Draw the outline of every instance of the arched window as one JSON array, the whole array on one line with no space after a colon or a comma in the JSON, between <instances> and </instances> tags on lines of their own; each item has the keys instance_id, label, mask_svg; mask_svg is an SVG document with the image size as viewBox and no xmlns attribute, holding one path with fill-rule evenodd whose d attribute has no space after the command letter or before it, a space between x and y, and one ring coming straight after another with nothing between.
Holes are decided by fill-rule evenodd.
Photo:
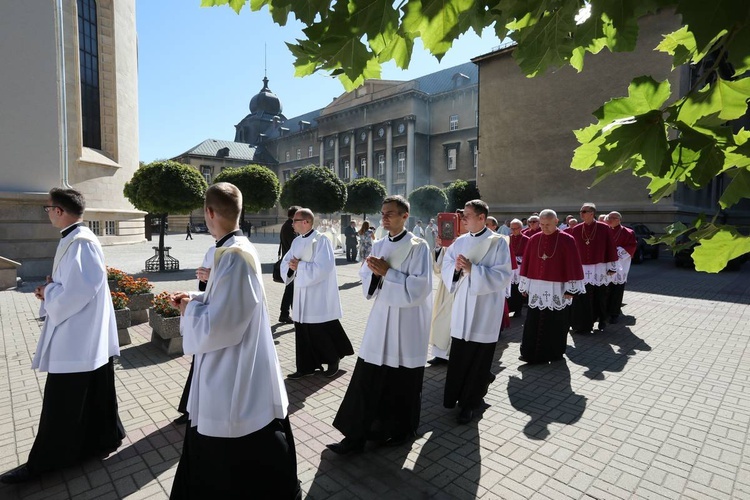
<instances>
[{"instance_id":1,"label":"arched window","mask_svg":"<svg viewBox=\"0 0 750 500\"><path fill-rule=\"evenodd\" d=\"M101 118L99 76L97 6L95 0L77 0L78 20L79 44L80 76L83 146L95 149L101 149L102 145L101 134Z\"/></svg>"}]
</instances>

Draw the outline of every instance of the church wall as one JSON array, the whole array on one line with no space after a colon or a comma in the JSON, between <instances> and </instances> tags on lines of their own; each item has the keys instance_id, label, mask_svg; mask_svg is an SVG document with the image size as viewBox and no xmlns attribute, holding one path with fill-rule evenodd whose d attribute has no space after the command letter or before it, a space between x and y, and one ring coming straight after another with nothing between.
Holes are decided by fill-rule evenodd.
<instances>
[{"instance_id":1,"label":"church wall","mask_svg":"<svg viewBox=\"0 0 750 500\"><path fill-rule=\"evenodd\" d=\"M586 54L584 73L577 73L570 67L564 67L531 79L525 77L515 63L510 49L480 60L479 173L477 180L480 191L493 212L504 218L511 215L520 217L545 208L554 208L560 213L576 213L582 202L592 201L601 209L621 211L628 215L627 220L661 226L671 223L677 210L670 198L655 205L651 201L646 188L647 182L628 173L618 174L593 187L595 172L580 172L569 168L574 150L578 144L572 131L594 122L593 111L614 96L626 96L628 83L636 76L647 74L658 80L669 77L673 89L680 89L682 73L670 74L671 57L652 50L664 33L671 32L679 25L670 12L642 19L639 44L635 52L611 54L606 50L597 55Z\"/></svg>"}]
</instances>

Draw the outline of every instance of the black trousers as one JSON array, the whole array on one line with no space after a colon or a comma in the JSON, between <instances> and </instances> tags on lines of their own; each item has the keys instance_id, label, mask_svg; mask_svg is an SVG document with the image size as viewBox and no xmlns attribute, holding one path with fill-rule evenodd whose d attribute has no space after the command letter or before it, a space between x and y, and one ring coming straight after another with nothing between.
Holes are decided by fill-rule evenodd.
<instances>
[{"instance_id":1,"label":"black trousers","mask_svg":"<svg viewBox=\"0 0 750 500\"><path fill-rule=\"evenodd\" d=\"M424 367L411 368L403 367L392 367L367 363L362 358L358 358L349 386L332 425L348 438L360 440L386 440L390 438L398 439L415 434L419 425Z\"/></svg>"},{"instance_id":2,"label":"black trousers","mask_svg":"<svg viewBox=\"0 0 750 500\"><path fill-rule=\"evenodd\" d=\"M292 306L293 302L294 286L294 280L287 285L286 284L281 303L280 310L280 316L289 316L290 310Z\"/></svg>"},{"instance_id":3,"label":"black trousers","mask_svg":"<svg viewBox=\"0 0 750 500\"><path fill-rule=\"evenodd\" d=\"M590 333L593 329L593 325L595 321L606 322L608 318L606 304L608 287L605 285L598 286L585 284L586 294L578 294L574 296L571 312L571 326L577 332L581 332Z\"/></svg>"},{"instance_id":4,"label":"black trousers","mask_svg":"<svg viewBox=\"0 0 750 500\"><path fill-rule=\"evenodd\" d=\"M522 295L518 288L518 284L511 284L511 296L507 300L508 306L510 312L514 313L514 316L521 313L524 306L528 299Z\"/></svg>"},{"instance_id":5,"label":"black trousers","mask_svg":"<svg viewBox=\"0 0 750 500\"><path fill-rule=\"evenodd\" d=\"M353 243L346 243L346 249L347 261L356 261L357 255L357 243L355 242Z\"/></svg>"},{"instance_id":6,"label":"black trousers","mask_svg":"<svg viewBox=\"0 0 750 500\"><path fill-rule=\"evenodd\" d=\"M570 307L560 310L554 310L529 308L525 322L520 352L522 357L528 362L547 362L562 359L567 347L567 339L570 322Z\"/></svg>"},{"instance_id":7,"label":"black trousers","mask_svg":"<svg viewBox=\"0 0 750 500\"><path fill-rule=\"evenodd\" d=\"M200 434L190 421L187 427L181 456L173 483L170 499L301 499L300 485L297 476L296 450L288 417L283 419L275 419L262 429L248 435L236 438L211 437Z\"/></svg>"},{"instance_id":8,"label":"black trousers","mask_svg":"<svg viewBox=\"0 0 750 500\"><path fill-rule=\"evenodd\" d=\"M608 285L609 291L607 299L607 312L610 318L621 316L621 310L624 294L625 284L616 284L612 283Z\"/></svg>"},{"instance_id":9,"label":"black trousers","mask_svg":"<svg viewBox=\"0 0 750 500\"><path fill-rule=\"evenodd\" d=\"M191 362L189 373L186 380L181 397L177 409L178 412L184 414L188 414L187 406L193 374L194 368L194 364L195 356L193 356Z\"/></svg>"},{"instance_id":10,"label":"black trousers","mask_svg":"<svg viewBox=\"0 0 750 500\"><path fill-rule=\"evenodd\" d=\"M495 380L495 375L491 373L491 367L497 342L489 343L479 343L451 337L451 349L446 378L444 393L444 408L454 408L458 404L461 408L476 409L480 407L491 383Z\"/></svg>"},{"instance_id":11,"label":"black trousers","mask_svg":"<svg viewBox=\"0 0 750 500\"><path fill-rule=\"evenodd\" d=\"M309 324L295 322L295 342L296 366L298 371L307 372L321 368L323 363L327 364L336 363L345 356L355 354L352 345L339 320L334 320L330 322Z\"/></svg>"},{"instance_id":12,"label":"black trousers","mask_svg":"<svg viewBox=\"0 0 750 500\"><path fill-rule=\"evenodd\" d=\"M116 393L113 359L109 358L108 363L91 372L65 373L48 373L46 382L38 432L28 458L28 468L33 475L73 465L91 457L114 451L120 444L126 433L119 418Z\"/></svg>"}]
</instances>

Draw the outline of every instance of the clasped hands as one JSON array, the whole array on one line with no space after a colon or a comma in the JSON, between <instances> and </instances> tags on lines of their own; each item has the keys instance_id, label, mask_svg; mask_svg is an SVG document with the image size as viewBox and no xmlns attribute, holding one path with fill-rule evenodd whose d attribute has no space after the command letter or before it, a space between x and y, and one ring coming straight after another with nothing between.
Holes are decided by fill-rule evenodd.
<instances>
[{"instance_id":1,"label":"clasped hands","mask_svg":"<svg viewBox=\"0 0 750 500\"><path fill-rule=\"evenodd\" d=\"M45 287L53 281L51 277L52 276L47 275L45 279L45 284L36 287L34 291L34 294L36 298L40 300L44 300L45 298Z\"/></svg>"},{"instance_id":2,"label":"clasped hands","mask_svg":"<svg viewBox=\"0 0 750 500\"><path fill-rule=\"evenodd\" d=\"M469 274L471 271L472 265L471 261L462 254L459 254L456 260L455 267L456 271L463 271L465 274Z\"/></svg>"},{"instance_id":3,"label":"clasped hands","mask_svg":"<svg viewBox=\"0 0 750 500\"><path fill-rule=\"evenodd\" d=\"M375 275L383 277L385 276L390 266L386 260L380 257L368 256L365 262L368 267Z\"/></svg>"},{"instance_id":4,"label":"clasped hands","mask_svg":"<svg viewBox=\"0 0 750 500\"><path fill-rule=\"evenodd\" d=\"M300 259L294 257L290 259L289 264L289 268L297 272L298 264L300 261Z\"/></svg>"},{"instance_id":5,"label":"clasped hands","mask_svg":"<svg viewBox=\"0 0 750 500\"><path fill-rule=\"evenodd\" d=\"M184 292L176 292L169 295L169 301L171 306L175 308L180 310L180 314L184 315L185 310L189 302L192 300L188 293Z\"/></svg>"}]
</instances>

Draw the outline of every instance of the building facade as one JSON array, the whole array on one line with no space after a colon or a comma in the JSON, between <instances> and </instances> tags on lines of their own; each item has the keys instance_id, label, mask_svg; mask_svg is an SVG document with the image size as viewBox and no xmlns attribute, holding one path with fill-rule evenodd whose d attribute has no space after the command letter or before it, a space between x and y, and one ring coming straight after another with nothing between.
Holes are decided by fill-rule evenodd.
<instances>
[{"instance_id":1,"label":"building facade","mask_svg":"<svg viewBox=\"0 0 750 500\"><path fill-rule=\"evenodd\" d=\"M21 262L20 277L36 277L50 274L59 236L41 208L51 187L72 187L82 192L87 199L86 222L104 244L126 243L144 240L143 212L138 211L123 197L122 188L138 167L137 58L135 19L135 0L57 0L48 2L1 2L0 7L0 74L0 213L0 255Z\"/></svg>"}]
</instances>

